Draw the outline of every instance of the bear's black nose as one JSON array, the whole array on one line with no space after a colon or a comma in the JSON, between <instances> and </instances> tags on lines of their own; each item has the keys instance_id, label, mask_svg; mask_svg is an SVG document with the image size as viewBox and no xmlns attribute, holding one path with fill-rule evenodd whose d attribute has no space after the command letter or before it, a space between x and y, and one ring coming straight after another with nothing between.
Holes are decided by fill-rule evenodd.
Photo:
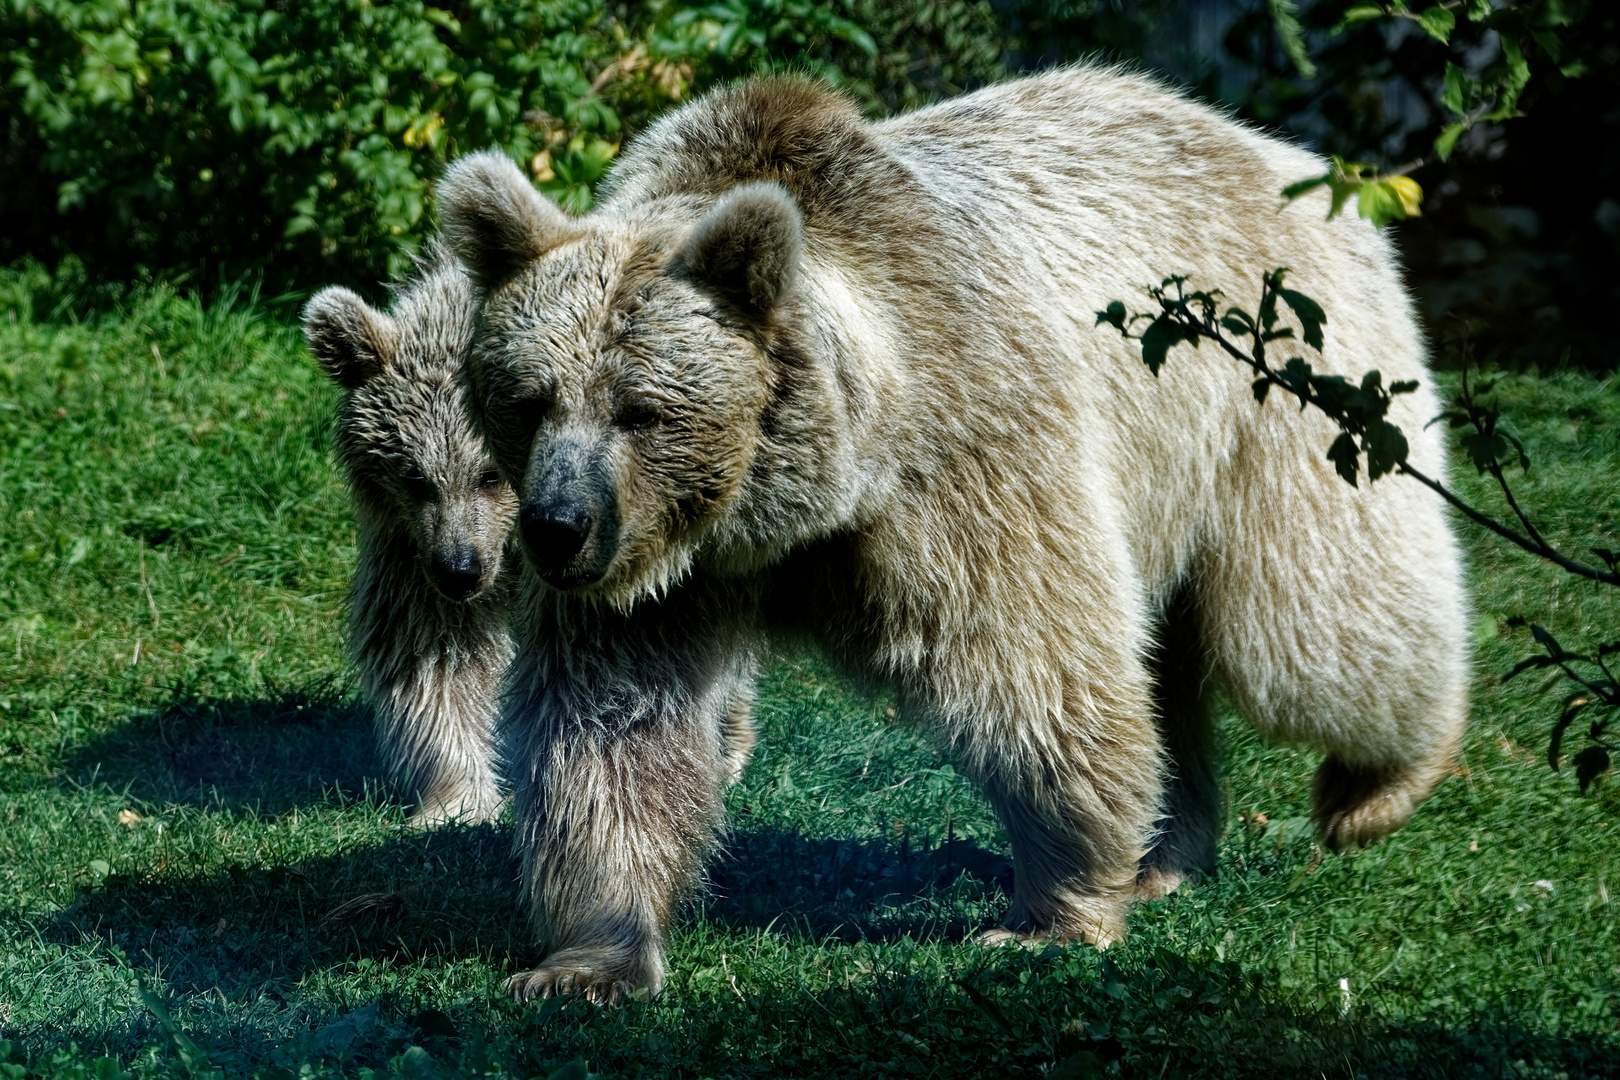
<instances>
[{"instance_id":1,"label":"bear's black nose","mask_svg":"<svg viewBox=\"0 0 1620 1080\"><path fill-rule=\"evenodd\" d=\"M432 561L432 577L436 586L444 595L453 600L465 600L478 590L482 576L482 563L477 551L471 548L458 548L447 552L443 551L436 552Z\"/></svg>"},{"instance_id":2,"label":"bear's black nose","mask_svg":"<svg viewBox=\"0 0 1620 1080\"><path fill-rule=\"evenodd\" d=\"M542 570L559 571L582 550L589 536L593 522L591 516L581 507L566 504L546 507L534 506L525 508L522 514L521 530L524 543L532 557Z\"/></svg>"}]
</instances>

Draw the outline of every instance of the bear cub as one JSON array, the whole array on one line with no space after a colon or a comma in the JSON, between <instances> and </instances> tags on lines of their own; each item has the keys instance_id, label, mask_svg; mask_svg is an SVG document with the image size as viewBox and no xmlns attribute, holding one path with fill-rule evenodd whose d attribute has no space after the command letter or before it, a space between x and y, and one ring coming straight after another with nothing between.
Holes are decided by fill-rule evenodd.
<instances>
[{"instance_id":1,"label":"bear cub","mask_svg":"<svg viewBox=\"0 0 1620 1080\"><path fill-rule=\"evenodd\" d=\"M312 298L303 314L306 339L315 358L345 392L336 428L337 449L349 479L358 518L359 555L350 598L349 646L374 709L380 748L390 770L404 781L415 801L414 825L493 820L501 804L494 763L493 728L501 681L513 653L507 618L516 562L505 551L518 508L515 492L500 476L467 410L460 370L472 336L478 296L467 272L437 245L415 275L397 288L390 312L377 311L348 289L329 287Z\"/></svg>"}]
</instances>

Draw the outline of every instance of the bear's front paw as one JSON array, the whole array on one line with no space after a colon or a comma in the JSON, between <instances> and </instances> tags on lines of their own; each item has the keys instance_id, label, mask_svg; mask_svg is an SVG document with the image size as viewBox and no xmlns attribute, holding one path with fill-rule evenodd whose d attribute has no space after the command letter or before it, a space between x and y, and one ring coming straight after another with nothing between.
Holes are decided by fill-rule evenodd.
<instances>
[{"instance_id":1,"label":"bear's front paw","mask_svg":"<svg viewBox=\"0 0 1620 1080\"><path fill-rule=\"evenodd\" d=\"M1102 950L1126 937L1125 901L1120 898L1094 896L1066 903L1046 917L1036 918L1020 905L1015 904L1001 925L980 933L976 939L979 944L990 947L1013 945L1024 947L1085 941Z\"/></svg>"},{"instance_id":2,"label":"bear's front paw","mask_svg":"<svg viewBox=\"0 0 1620 1080\"><path fill-rule=\"evenodd\" d=\"M577 995L599 1005L617 1005L643 990L649 996L656 994L661 986L661 966L654 963L625 964L586 954L584 950L567 950L548 957L537 968L511 976L505 987L518 1001Z\"/></svg>"},{"instance_id":3,"label":"bear's front paw","mask_svg":"<svg viewBox=\"0 0 1620 1080\"><path fill-rule=\"evenodd\" d=\"M469 790L440 795L436 794L424 797L406 823L409 827L417 829L432 828L446 824L477 825L498 821L504 802L497 790L479 791Z\"/></svg>"}]
</instances>

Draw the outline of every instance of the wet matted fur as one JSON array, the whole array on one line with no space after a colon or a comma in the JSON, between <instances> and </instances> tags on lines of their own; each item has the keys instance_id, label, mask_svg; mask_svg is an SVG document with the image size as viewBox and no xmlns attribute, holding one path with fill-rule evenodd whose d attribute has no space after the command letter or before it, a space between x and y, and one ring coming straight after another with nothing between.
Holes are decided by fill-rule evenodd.
<instances>
[{"instance_id":1,"label":"wet matted fur","mask_svg":"<svg viewBox=\"0 0 1620 1080\"><path fill-rule=\"evenodd\" d=\"M1008 83L875 125L808 80L757 80L708 96L656 124L623 156L593 214L574 219L536 194L513 164L492 153L458 161L440 188L447 237L488 291L469 365L474 407L504 475L519 489L525 563L510 700L500 718L518 752L517 810L527 892L546 959L512 981L519 995L580 992L602 1001L660 983L667 923L720 827L728 701L751 680L755 654L781 634L807 635L862 678L892 687L904 716L935 731L993 801L1013 844L1016 896L995 941L1036 937L1118 940L1129 904L1213 867L1220 822L1208 689L1219 684L1266 736L1326 752L1317 787L1318 826L1330 847L1365 843L1402 826L1448 770L1466 715L1465 605L1457 551L1440 504L1417 486L1393 481L1350 488L1322 456L1334 428L1317 414L1255 404L1246 379L1216 350L1180 350L1158 380L1095 312L1172 272L1238 297L1259 295L1261 273L1279 265L1328 311L1325 351L1302 350L1319 371L1425 379L1425 350L1387 238L1353 216L1326 221L1326 194L1278 207L1283 186L1323 172L1323 162L1130 74L1080 67ZM1419 468L1446 472L1427 388L1395 403Z\"/></svg>"},{"instance_id":2,"label":"wet matted fur","mask_svg":"<svg viewBox=\"0 0 1620 1080\"><path fill-rule=\"evenodd\" d=\"M375 711L380 748L390 769L405 781L416 800L415 824L492 819L501 802L493 757L493 721L503 674L513 654L507 620L517 561L505 552L518 506L512 487L501 478L467 411L461 371L478 301L470 276L441 248L436 248L414 277L398 287L389 313L377 311L348 289L328 288L311 299L304 316L306 338L317 360L346 391L337 426L337 450L350 480L359 522L359 557L351 591L350 648Z\"/></svg>"}]
</instances>

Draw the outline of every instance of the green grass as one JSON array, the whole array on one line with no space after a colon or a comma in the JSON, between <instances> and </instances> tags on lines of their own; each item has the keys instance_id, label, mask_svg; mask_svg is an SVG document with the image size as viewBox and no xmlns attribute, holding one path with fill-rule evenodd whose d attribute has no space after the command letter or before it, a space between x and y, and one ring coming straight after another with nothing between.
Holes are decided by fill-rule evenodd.
<instances>
[{"instance_id":1,"label":"green grass","mask_svg":"<svg viewBox=\"0 0 1620 1080\"><path fill-rule=\"evenodd\" d=\"M1010 878L1004 840L984 802L923 738L885 722L885 703L857 697L812 657L786 657L766 674L760 700L762 748L730 801L734 831L702 897L681 918L664 995L612 1011L577 1002L519 1006L501 997L501 978L538 960L523 930L506 827L413 832L377 773L366 721L341 651L342 598L355 550L349 510L327 446L334 395L288 328L248 301L205 309L165 291L135 290L116 313L74 322L70 306L49 314L35 284L12 275L1 282L0 446L0 1034L10 1042L8 1076L347 1075L544 1075L574 1058L609 1076L1039 1075L1062 1064L1064 1076L1620 1076L1619 785L1609 778L1587 797L1545 763L1545 737L1563 690L1499 676L1532 647L1505 619L1519 612L1588 644L1620 625L1618 598L1464 531L1472 551L1479 675L1464 774L1448 781L1405 831L1360 855L1322 858L1303 829L1312 758L1261 744L1234 720L1224 724L1230 819L1217 882L1136 911L1130 941L1112 950L985 951L962 941L999 914ZM1580 552L1614 529L1620 480L1620 399L1613 384L1565 375L1506 381L1501 392L1538 462L1522 489L1552 536ZM140 997L143 980L205 1062ZM1266 828L1236 824L1238 812L1267 814ZM1461 487L1488 502L1484 485L1460 473Z\"/></svg>"}]
</instances>

